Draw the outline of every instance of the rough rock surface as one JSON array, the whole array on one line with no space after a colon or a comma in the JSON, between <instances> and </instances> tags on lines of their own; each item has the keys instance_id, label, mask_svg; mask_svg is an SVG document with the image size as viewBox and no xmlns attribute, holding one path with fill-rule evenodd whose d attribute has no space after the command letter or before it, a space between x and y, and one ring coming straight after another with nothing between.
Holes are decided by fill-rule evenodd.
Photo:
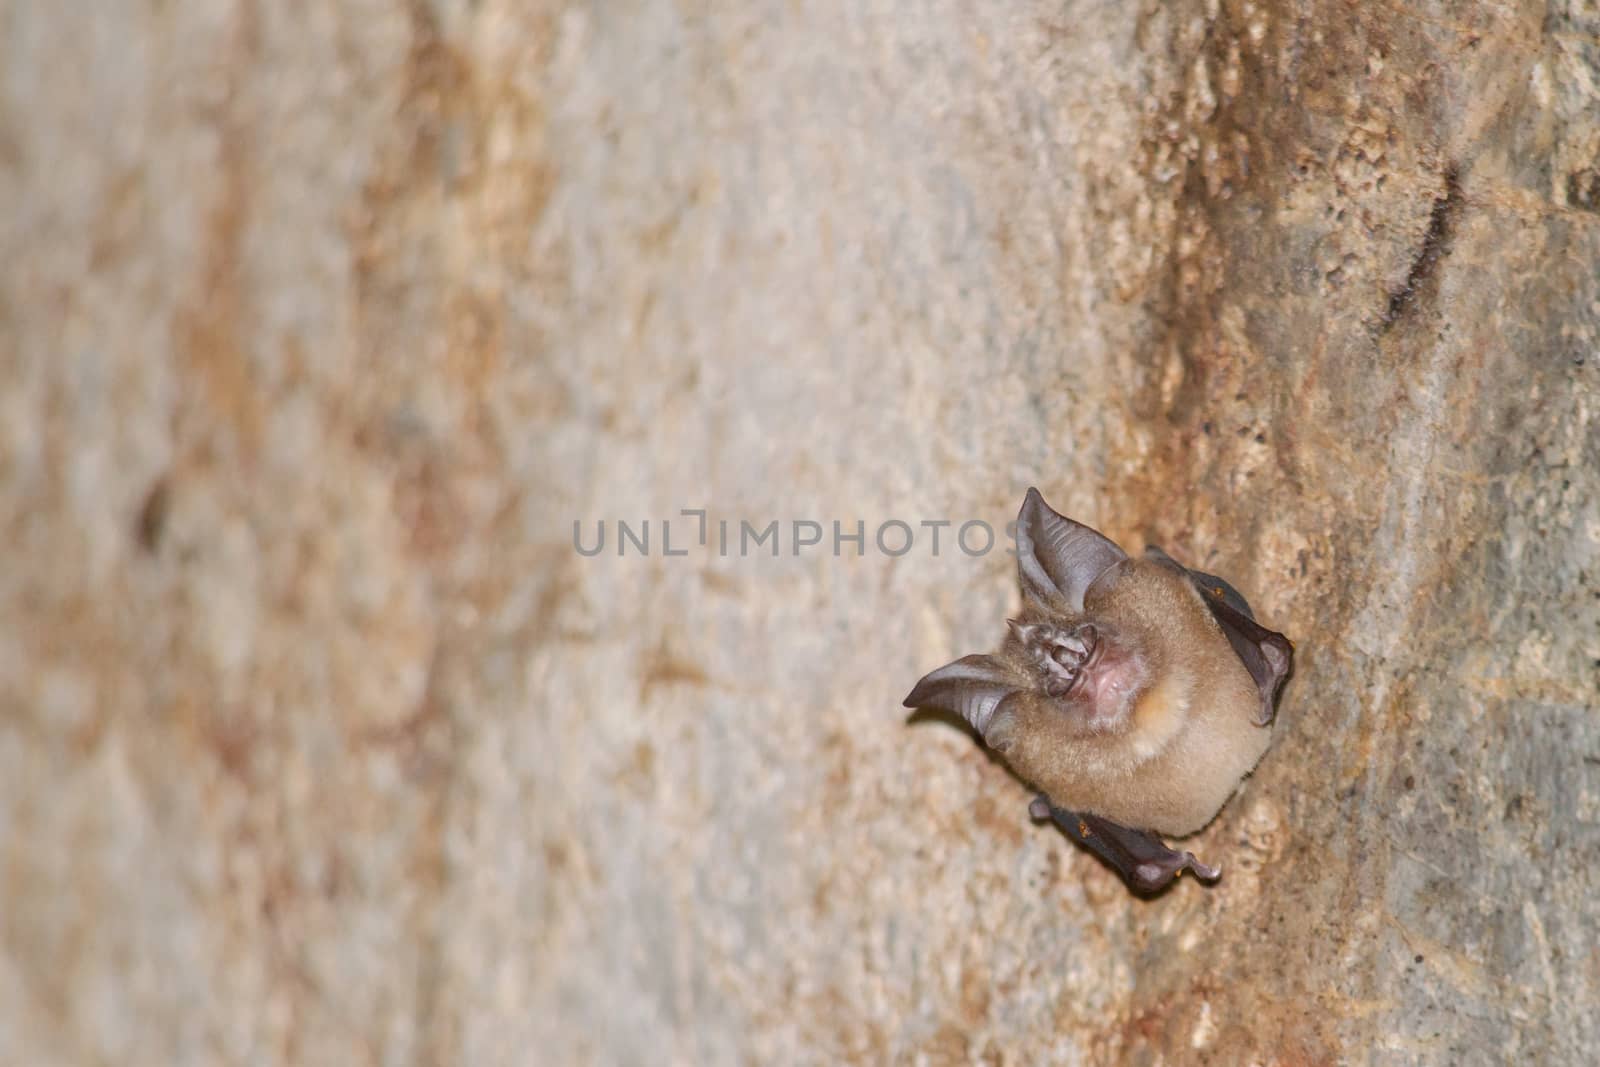
<instances>
[{"instance_id":1,"label":"rough rock surface","mask_svg":"<svg viewBox=\"0 0 1600 1067\"><path fill-rule=\"evenodd\" d=\"M0 1061L11 1063L1437 1062L1587 1062L1600 1033L1600 10L1590 1L1398 4L1279 0L595 5L474 0L52 4L0 2L0 667ZM925 669L995 641L1014 591L1008 554L931 553L923 520L1006 522L1027 484L1126 543L1155 542L1235 582L1300 647L1273 751L1195 848L1226 867L1222 883L1139 902L1090 857L1025 819L1027 792L959 731L905 721L898 700ZM738 521L820 520L823 548L739 555ZM572 532L652 519L651 554L580 556ZM890 518L915 528L914 549L892 557L873 535ZM862 520L868 543L833 556L830 523ZM711 545L694 544L684 507L707 509Z\"/></svg>"}]
</instances>

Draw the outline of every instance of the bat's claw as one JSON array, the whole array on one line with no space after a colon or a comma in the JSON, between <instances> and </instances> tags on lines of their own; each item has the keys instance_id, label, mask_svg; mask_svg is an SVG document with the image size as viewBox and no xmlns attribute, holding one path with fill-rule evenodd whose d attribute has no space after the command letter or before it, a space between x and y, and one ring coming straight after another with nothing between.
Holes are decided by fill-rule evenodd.
<instances>
[{"instance_id":1,"label":"bat's claw","mask_svg":"<svg viewBox=\"0 0 1600 1067\"><path fill-rule=\"evenodd\" d=\"M1211 884L1221 878L1221 867L1214 867L1201 863L1192 852L1185 852L1186 866L1198 879Z\"/></svg>"}]
</instances>

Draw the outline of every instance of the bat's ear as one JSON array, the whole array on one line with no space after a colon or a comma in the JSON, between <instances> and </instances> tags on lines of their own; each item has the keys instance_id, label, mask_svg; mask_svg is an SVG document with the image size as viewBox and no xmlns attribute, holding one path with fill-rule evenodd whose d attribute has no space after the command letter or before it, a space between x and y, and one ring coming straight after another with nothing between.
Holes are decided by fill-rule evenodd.
<instances>
[{"instance_id":1,"label":"bat's ear","mask_svg":"<svg viewBox=\"0 0 1600 1067\"><path fill-rule=\"evenodd\" d=\"M1009 717L1005 705L1021 691L1022 686L1011 672L992 655L970 655L931 672L920 680L903 702L907 708L933 708L959 715L979 733L991 747L997 747Z\"/></svg>"},{"instance_id":2,"label":"bat's ear","mask_svg":"<svg viewBox=\"0 0 1600 1067\"><path fill-rule=\"evenodd\" d=\"M1111 566L1128 558L1122 549L1095 530L1062 516L1049 507L1035 488L1029 488L1015 527L1020 585L1025 598L1041 606L1059 608L1063 606L1075 613L1083 612L1085 592L1094 581Z\"/></svg>"}]
</instances>

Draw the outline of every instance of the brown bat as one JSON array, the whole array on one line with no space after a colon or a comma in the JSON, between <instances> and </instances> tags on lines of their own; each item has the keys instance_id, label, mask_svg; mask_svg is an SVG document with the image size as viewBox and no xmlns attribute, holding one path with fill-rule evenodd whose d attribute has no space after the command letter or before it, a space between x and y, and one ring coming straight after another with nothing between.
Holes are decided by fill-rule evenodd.
<instances>
[{"instance_id":1,"label":"brown bat","mask_svg":"<svg viewBox=\"0 0 1600 1067\"><path fill-rule=\"evenodd\" d=\"M1016 523L1016 546L1023 607L996 654L967 656L925 676L904 701L907 707L940 709L961 716L1039 795L1029 806L1034 819L1050 818L1068 835L1098 853L1139 892L1158 892L1187 868L1202 880L1215 880L1221 872L1165 845L1158 835L1188 836L1208 824L1267 750L1278 692L1292 667L1292 644L1282 635L1259 626L1243 597L1221 578L1188 569L1154 546L1135 559L1098 532L1058 514L1030 487Z\"/></svg>"}]
</instances>

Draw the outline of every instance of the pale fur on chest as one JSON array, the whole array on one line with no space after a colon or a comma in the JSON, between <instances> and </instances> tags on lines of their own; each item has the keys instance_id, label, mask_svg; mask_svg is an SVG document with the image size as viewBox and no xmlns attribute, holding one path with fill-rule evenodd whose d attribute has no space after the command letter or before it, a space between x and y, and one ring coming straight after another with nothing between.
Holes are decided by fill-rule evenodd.
<instances>
[{"instance_id":1,"label":"pale fur on chest","mask_svg":"<svg viewBox=\"0 0 1600 1067\"><path fill-rule=\"evenodd\" d=\"M1216 814L1264 754L1270 741L1270 729L1257 726L1251 721L1257 704L1253 687L1223 685L1220 691L1193 694L1191 705L1166 745L1149 759L1132 768L1123 780L1106 780L1102 804L1090 808L1119 823L1153 830L1172 836L1184 836L1201 830Z\"/></svg>"}]
</instances>

